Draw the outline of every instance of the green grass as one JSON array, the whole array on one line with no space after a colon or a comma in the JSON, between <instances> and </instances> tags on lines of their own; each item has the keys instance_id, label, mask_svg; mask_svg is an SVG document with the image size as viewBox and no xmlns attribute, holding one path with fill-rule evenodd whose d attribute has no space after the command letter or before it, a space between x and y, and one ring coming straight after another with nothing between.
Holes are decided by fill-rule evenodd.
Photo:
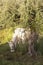
<instances>
[{"instance_id":1,"label":"green grass","mask_svg":"<svg viewBox=\"0 0 43 65\"><path fill-rule=\"evenodd\" d=\"M10 49L7 43L3 45L0 45L0 65L43 65L43 56L42 55L38 55L38 56L34 58L29 56L27 53L22 54L23 51L20 50L17 50L13 53L10 52ZM19 49L20 49L20 47L18 48ZM21 47L21 48L22 48L23 47Z\"/></svg>"}]
</instances>

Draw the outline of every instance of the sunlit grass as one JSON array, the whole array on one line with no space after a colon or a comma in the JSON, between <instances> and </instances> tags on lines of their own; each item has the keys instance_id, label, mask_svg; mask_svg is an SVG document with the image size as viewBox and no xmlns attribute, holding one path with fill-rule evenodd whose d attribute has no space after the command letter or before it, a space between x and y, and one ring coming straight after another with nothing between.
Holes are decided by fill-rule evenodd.
<instances>
[{"instance_id":1,"label":"sunlit grass","mask_svg":"<svg viewBox=\"0 0 43 65\"><path fill-rule=\"evenodd\" d=\"M13 31L12 33L12 28L6 29L8 28L1 30L0 31L0 43L2 44L7 42L11 39L12 35Z\"/></svg>"}]
</instances>

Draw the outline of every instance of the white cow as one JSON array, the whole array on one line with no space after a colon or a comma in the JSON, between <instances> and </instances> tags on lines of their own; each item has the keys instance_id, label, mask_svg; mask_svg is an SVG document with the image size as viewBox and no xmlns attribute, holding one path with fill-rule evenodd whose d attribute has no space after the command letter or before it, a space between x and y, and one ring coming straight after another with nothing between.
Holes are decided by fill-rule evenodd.
<instances>
[{"instance_id":1,"label":"white cow","mask_svg":"<svg viewBox=\"0 0 43 65\"><path fill-rule=\"evenodd\" d=\"M12 53L13 51L14 53L17 43L19 44L21 42L24 44L26 40L27 40L27 41L29 45L28 50L29 54L33 55L32 54L33 51L35 53L34 47L34 43L33 42L35 39L35 34L37 34L32 32L32 34L30 30L31 29L26 30L23 28L19 28L15 29L15 31L13 35L12 39L9 43L9 45Z\"/></svg>"}]
</instances>

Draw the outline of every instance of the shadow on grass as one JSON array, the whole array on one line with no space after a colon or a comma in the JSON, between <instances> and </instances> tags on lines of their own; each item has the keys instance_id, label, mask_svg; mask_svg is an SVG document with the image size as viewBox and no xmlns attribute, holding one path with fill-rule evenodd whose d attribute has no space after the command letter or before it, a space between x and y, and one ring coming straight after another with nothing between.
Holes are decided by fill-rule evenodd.
<instances>
[{"instance_id":1,"label":"shadow on grass","mask_svg":"<svg viewBox=\"0 0 43 65\"><path fill-rule=\"evenodd\" d=\"M22 45L21 48L17 46L16 51L12 53L10 52L10 49L8 43L5 44L4 45L0 45L0 59L10 60L9 61L23 61L24 58L27 58L28 54L26 53L26 50L24 45L24 49L23 49ZM17 48L19 48L17 49ZM22 49L21 49L22 48ZM24 49L25 49L25 50ZM21 52L20 52L21 51ZM26 53L26 54L25 53Z\"/></svg>"},{"instance_id":2,"label":"shadow on grass","mask_svg":"<svg viewBox=\"0 0 43 65\"><path fill-rule=\"evenodd\" d=\"M10 52L10 49L8 43L4 44L5 45L0 45L0 65L43 65L43 55L42 57L43 53L43 38L40 38L39 43L37 44L39 44L38 48L38 52L39 50L42 55L40 56L38 56L35 58L30 57L27 53L23 54L21 54L23 53L17 50L13 53ZM24 52L24 51L23 50L23 52Z\"/></svg>"}]
</instances>

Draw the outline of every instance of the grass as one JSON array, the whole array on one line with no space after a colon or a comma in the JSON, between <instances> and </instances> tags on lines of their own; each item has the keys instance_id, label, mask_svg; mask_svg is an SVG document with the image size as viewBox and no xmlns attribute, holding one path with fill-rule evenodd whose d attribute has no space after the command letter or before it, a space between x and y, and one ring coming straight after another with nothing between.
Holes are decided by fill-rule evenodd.
<instances>
[{"instance_id":1,"label":"grass","mask_svg":"<svg viewBox=\"0 0 43 65\"><path fill-rule=\"evenodd\" d=\"M42 55L38 55L36 58L30 57L27 53L23 54L19 51L17 50L16 49L15 53L11 53L10 50L10 49L7 43L3 45L0 45L0 65L43 65L43 56Z\"/></svg>"}]
</instances>

